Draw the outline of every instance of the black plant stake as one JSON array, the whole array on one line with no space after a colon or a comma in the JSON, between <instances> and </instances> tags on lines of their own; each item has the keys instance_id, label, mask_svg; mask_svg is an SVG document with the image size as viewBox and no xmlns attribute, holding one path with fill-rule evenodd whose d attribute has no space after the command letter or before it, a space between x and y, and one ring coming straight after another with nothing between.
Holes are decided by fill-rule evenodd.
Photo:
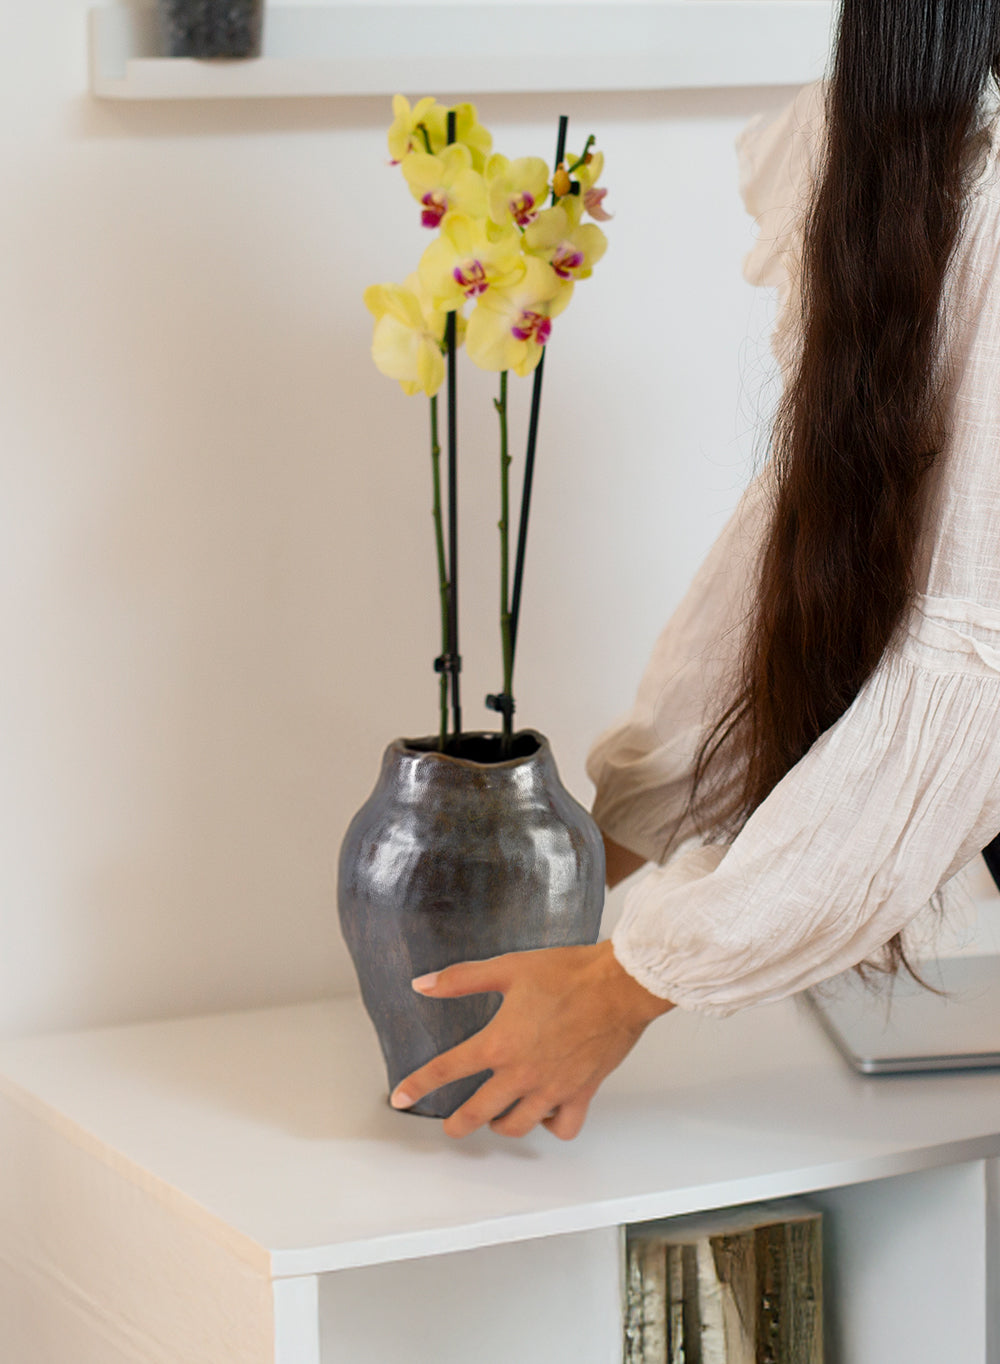
<instances>
[{"instance_id":1,"label":"black plant stake","mask_svg":"<svg viewBox=\"0 0 1000 1364\"><path fill-rule=\"evenodd\" d=\"M449 674L445 665L449 647L450 615L450 594L443 520L441 485L441 452L438 431L438 400L436 394L430 398L431 446L433 496L432 516L434 523L439 592L439 604L441 624L441 654L435 661L435 669L439 674L439 717L438 752L444 752L447 745L449 693Z\"/></svg>"},{"instance_id":2,"label":"black plant stake","mask_svg":"<svg viewBox=\"0 0 1000 1364\"><path fill-rule=\"evenodd\" d=\"M445 335L448 359L447 375L448 391L448 519L449 541L449 608L447 669L451 677L452 723L454 749L458 753L462 737L460 686L461 659L459 649L458 596L458 493L457 470L457 379L456 356L456 312L448 313ZM456 137L456 112L450 109L447 116L447 143L452 144Z\"/></svg>"},{"instance_id":3,"label":"black plant stake","mask_svg":"<svg viewBox=\"0 0 1000 1364\"><path fill-rule=\"evenodd\" d=\"M512 690L512 680L517 639L531 498L533 481L545 354L544 348L535 369L522 490L518 539L510 607L509 658L505 658L505 691L487 697L487 706L502 713L504 722L503 750L509 753L512 730L512 718L515 706ZM562 115L559 120L555 166L557 171L564 159L569 117ZM557 196L553 190L552 202L556 202Z\"/></svg>"},{"instance_id":4,"label":"black plant stake","mask_svg":"<svg viewBox=\"0 0 1000 1364\"><path fill-rule=\"evenodd\" d=\"M512 461L509 452L508 433L507 388L508 374L506 370L500 373L500 394L493 404L499 417L500 435L500 476L501 514L498 526L500 533L500 618L503 670L503 691L486 697L487 707L499 711L502 715L503 725L501 746L502 757L509 758L512 744L512 725L514 706L512 691L513 663L510 608L509 537L509 470Z\"/></svg>"}]
</instances>

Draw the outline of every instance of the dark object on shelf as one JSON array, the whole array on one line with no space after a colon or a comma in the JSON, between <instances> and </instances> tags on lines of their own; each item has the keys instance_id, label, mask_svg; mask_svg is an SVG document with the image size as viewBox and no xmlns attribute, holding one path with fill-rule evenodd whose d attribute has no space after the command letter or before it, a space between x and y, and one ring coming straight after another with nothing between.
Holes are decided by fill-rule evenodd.
<instances>
[{"instance_id":1,"label":"dark object on shelf","mask_svg":"<svg viewBox=\"0 0 1000 1364\"><path fill-rule=\"evenodd\" d=\"M167 55L171 57L204 58L247 58L260 56L263 24L264 0L156 0Z\"/></svg>"},{"instance_id":2,"label":"dark object on shelf","mask_svg":"<svg viewBox=\"0 0 1000 1364\"><path fill-rule=\"evenodd\" d=\"M390 1091L408 1074L485 1027L502 1000L496 992L442 1000L421 996L410 987L412 978L456 963L522 950L596 942L604 897L604 856L601 835L589 814L563 788L547 739L533 730L515 733L509 759L503 759L500 734L464 734L457 752L438 752L436 738L394 741L386 751L376 788L350 825L341 850L338 895L341 926L358 974L363 1000L377 1031L386 1062ZM426 1116L448 1117L485 1079L485 1072L441 1087L406 1111Z\"/></svg>"}]
</instances>

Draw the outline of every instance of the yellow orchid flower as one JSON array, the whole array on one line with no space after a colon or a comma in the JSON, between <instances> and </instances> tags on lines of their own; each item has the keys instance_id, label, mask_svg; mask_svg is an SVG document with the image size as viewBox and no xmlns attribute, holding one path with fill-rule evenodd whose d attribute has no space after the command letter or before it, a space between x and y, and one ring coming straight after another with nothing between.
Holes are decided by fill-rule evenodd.
<instances>
[{"instance_id":1,"label":"yellow orchid flower","mask_svg":"<svg viewBox=\"0 0 1000 1364\"><path fill-rule=\"evenodd\" d=\"M572 295L573 285L560 279L545 261L533 256L526 258L524 273L517 282L502 288L494 287L483 294L469 320L466 336L466 348L471 359L481 369L494 371L513 370L522 377L535 370L551 332L552 319L565 309Z\"/></svg>"},{"instance_id":2,"label":"yellow orchid flower","mask_svg":"<svg viewBox=\"0 0 1000 1364\"><path fill-rule=\"evenodd\" d=\"M513 283L523 272L520 234L511 226L501 227L482 219L474 219L462 213L449 213L443 221L440 235L426 249L418 268L419 277L434 306L450 311L461 308L466 300L480 297L488 288Z\"/></svg>"},{"instance_id":3,"label":"yellow orchid flower","mask_svg":"<svg viewBox=\"0 0 1000 1364\"><path fill-rule=\"evenodd\" d=\"M607 240L600 228L593 224L578 225L563 205L559 205L543 211L528 227L524 234L523 243L524 251L548 261L559 278L565 280L587 279L592 274L593 266L607 250Z\"/></svg>"},{"instance_id":4,"label":"yellow orchid flower","mask_svg":"<svg viewBox=\"0 0 1000 1364\"><path fill-rule=\"evenodd\" d=\"M432 97L425 97L412 107L404 96L396 94L393 99L393 121L388 134L388 145L393 164L398 164L414 152L440 154L447 144L447 119L449 107L442 105ZM492 147L492 136L486 128L479 123L476 108L470 103L463 103L453 107L456 117L456 143L463 145L470 151L472 168L482 173Z\"/></svg>"},{"instance_id":5,"label":"yellow orchid flower","mask_svg":"<svg viewBox=\"0 0 1000 1364\"><path fill-rule=\"evenodd\" d=\"M494 223L505 224L512 221L522 228L526 227L541 210L548 191L548 165L540 157L525 157L511 161L499 154L495 154L486 162L485 173L489 199L489 214Z\"/></svg>"},{"instance_id":6,"label":"yellow orchid flower","mask_svg":"<svg viewBox=\"0 0 1000 1364\"><path fill-rule=\"evenodd\" d=\"M573 170L572 175L580 185L580 192L559 201L568 209L571 216L579 221L585 211L597 221L610 221L613 216L604 209L603 202L608 190L597 185L604 166L604 155L600 152L589 152L579 165ZM569 155L568 163L571 167L580 158Z\"/></svg>"},{"instance_id":7,"label":"yellow orchid flower","mask_svg":"<svg viewBox=\"0 0 1000 1364\"><path fill-rule=\"evenodd\" d=\"M492 148L492 135L478 120L477 110L473 104L467 102L453 106L456 117L455 143L464 146L470 151L473 169L482 172ZM438 154L447 144L447 121L448 107L435 103L426 116L432 151Z\"/></svg>"},{"instance_id":8,"label":"yellow orchid flower","mask_svg":"<svg viewBox=\"0 0 1000 1364\"><path fill-rule=\"evenodd\" d=\"M372 353L375 364L382 373L398 381L404 393L411 395L421 391L432 397L437 393L444 379L445 369L442 347L447 314L433 308L416 274L411 274L404 285L384 284L370 286L364 292L364 302L375 318Z\"/></svg>"},{"instance_id":9,"label":"yellow orchid flower","mask_svg":"<svg viewBox=\"0 0 1000 1364\"><path fill-rule=\"evenodd\" d=\"M398 94L393 97L392 105L394 118L388 132L388 146L392 164L398 164L415 151L427 152L428 148L421 129L427 127L427 123L436 104L434 97L424 97L411 109L409 102L404 96Z\"/></svg>"},{"instance_id":10,"label":"yellow orchid flower","mask_svg":"<svg viewBox=\"0 0 1000 1364\"><path fill-rule=\"evenodd\" d=\"M473 217L486 217L486 186L482 176L472 168L472 156L468 148L459 143L443 148L439 156L414 151L402 161L402 171L413 195L422 206L421 222L424 227L437 228L448 211L464 212Z\"/></svg>"}]
</instances>

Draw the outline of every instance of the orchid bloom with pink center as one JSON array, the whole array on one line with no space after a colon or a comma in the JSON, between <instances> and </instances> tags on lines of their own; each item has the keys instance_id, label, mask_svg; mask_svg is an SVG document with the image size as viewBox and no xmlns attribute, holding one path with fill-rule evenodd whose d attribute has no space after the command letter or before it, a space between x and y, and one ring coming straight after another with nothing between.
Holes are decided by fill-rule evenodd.
<instances>
[{"instance_id":1,"label":"orchid bloom with pink center","mask_svg":"<svg viewBox=\"0 0 1000 1364\"><path fill-rule=\"evenodd\" d=\"M511 370L523 377L536 368L552 330L552 319L564 310L572 297L573 284L560 279L546 262L533 255L524 259L524 272L517 281L504 287L493 287L480 298L469 320L466 335L466 348L471 360L481 369L495 371Z\"/></svg>"},{"instance_id":2,"label":"orchid bloom with pink center","mask_svg":"<svg viewBox=\"0 0 1000 1364\"><path fill-rule=\"evenodd\" d=\"M443 148L439 156L414 151L402 161L402 171L413 195L421 205L421 220L423 227L438 228L446 214L452 211L465 213L474 218L485 218L487 203L486 186L482 176L472 168L472 158L469 149L459 143Z\"/></svg>"},{"instance_id":3,"label":"orchid bloom with pink center","mask_svg":"<svg viewBox=\"0 0 1000 1364\"><path fill-rule=\"evenodd\" d=\"M543 347L550 337L552 327L551 318L545 314L528 309L522 311L517 319L511 327L511 335L518 341L532 341Z\"/></svg>"},{"instance_id":4,"label":"orchid bloom with pink center","mask_svg":"<svg viewBox=\"0 0 1000 1364\"><path fill-rule=\"evenodd\" d=\"M461 213L449 213L443 223L440 235L425 251L418 268L419 277L435 306L449 311L461 308L467 299L478 299L492 286L512 284L523 272L520 234L511 226L501 227L482 219L478 220Z\"/></svg>"},{"instance_id":5,"label":"orchid bloom with pink center","mask_svg":"<svg viewBox=\"0 0 1000 1364\"><path fill-rule=\"evenodd\" d=\"M580 224L578 211L575 215L564 206L564 201L554 207L547 209L536 218L525 231L523 245L525 252L548 261L557 276L565 280L585 279L591 275L594 265L607 250L607 240L600 228L593 224Z\"/></svg>"},{"instance_id":6,"label":"orchid bloom with pink center","mask_svg":"<svg viewBox=\"0 0 1000 1364\"><path fill-rule=\"evenodd\" d=\"M402 285L378 285L367 291L365 301L376 319L372 354L379 368L399 381L405 392L436 395L442 381L447 316L456 319L456 341L463 339L471 360L481 369L527 375L537 366L552 333L553 321L569 304L576 282L588 278L608 247L602 230L583 216L604 221L612 217L603 206L607 190L597 184L605 162L589 137L579 158L568 154L552 177L542 157L511 159L491 152L492 140L471 103L450 110L429 96L412 105L400 94L395 98L388 146L419 206L421 223L436 232L415 273Z\"/></svg>"},{"instance_id":7,"label":"orchid bloom with pink center","mask_svg":"<svg viewBox=\"0 0 1000 1364\"><path fill-rule=\"evenodd\" d=\"M540 157L525 157L511 161L499 154L494 154L486 163L485 174L488 193L489 215L494 222L501 225L512 223L523 230L543 208L548 191L549 175L547 164Z\"/></svg>"}]
</instances>

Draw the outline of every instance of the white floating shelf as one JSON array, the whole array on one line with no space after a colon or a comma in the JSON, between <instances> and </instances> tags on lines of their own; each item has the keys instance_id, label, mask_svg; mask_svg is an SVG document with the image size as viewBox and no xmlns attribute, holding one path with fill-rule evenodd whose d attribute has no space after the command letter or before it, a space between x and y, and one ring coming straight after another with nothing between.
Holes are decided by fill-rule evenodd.
<instances>
[{"instance_id":1,"label":"white floating shelf","mask_svg":"<svg viewBox=\"0 0 1000 1364\"><path fill-rule=\"evenodd\" d=\"M596 91L799 84L824 74L833 16L831 0L654 0L650 3L549 4L449 4L298 6L273 5L266 11L263 56L252 60L212 61L163 57L155 11L147 6L111 5L89 11L91 91L102 99L162 99L389 95L396 93L449 95L522 92Z\"/></svg>"}]
</instances>

